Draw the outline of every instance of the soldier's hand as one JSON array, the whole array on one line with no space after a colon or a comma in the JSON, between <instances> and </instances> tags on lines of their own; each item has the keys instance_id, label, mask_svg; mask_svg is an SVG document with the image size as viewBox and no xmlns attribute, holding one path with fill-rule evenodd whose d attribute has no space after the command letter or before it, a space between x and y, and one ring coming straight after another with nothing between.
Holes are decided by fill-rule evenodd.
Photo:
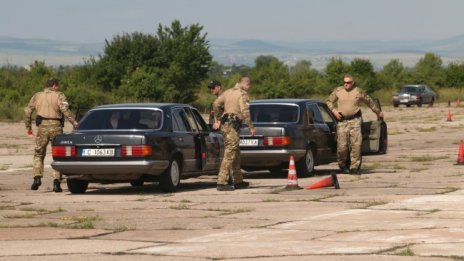
<instances>
[{"instance_id":1,"label":"soldier's hand","mask_svg":"<svg viewBox=\"0 0 464 261\"><path fill-rule=\"evenodd\" d=\"M380 111L377 115L379 119L383 119L384 118L384 114L382 110L381 113Z\"/></svg>"},{"instance_id":2,"label":"soldier's hand","mask_svg":"<svg viewBox=\"0 0 464 261\"><path fill-rule=\"evenodd\" d=\"M332 112L338 121L339 120L342 118L342 115L338 110L334 109L333 108Z\"/></svg>"},{"instance_id":3,"label":"soldier's hand","mask_svg":"<svg viewBox=\"0 0 464 261\"><path fill-rule=\"evenodd\" d=\"M28 137L33 137L33 132L32 128L28 128L30 129L27 129L27 133Z\"/></svg>"},{"instance_id":4,"label":"soldier's hand","mask_svg":"<svg viewBox=\"0 0 464 261\"><path fill-rule=\"evenodd\" d=\"M256 132L256 129L254 128L250 128L250 130L251 136L255 136Z\"/></svg>"}]
</instances>

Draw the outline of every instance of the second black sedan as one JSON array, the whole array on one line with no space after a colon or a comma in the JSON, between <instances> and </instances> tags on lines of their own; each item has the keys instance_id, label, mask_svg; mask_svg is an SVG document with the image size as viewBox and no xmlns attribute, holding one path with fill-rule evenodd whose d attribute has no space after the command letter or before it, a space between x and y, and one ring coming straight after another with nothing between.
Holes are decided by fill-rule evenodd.
<instances>
[{"instance_id":1,"label":"second black sedan","mask_svg":"<svg viewBox=\"0 0 464 261\"><path fill-rule=\"evenodd\" d=\"M180 183L180 179L205 174L217 174L223 156L223 140L221 135L210 131L204 120L196 109L190 105L169 103L140 103L138 104L119 104L98 106L88 111L80 122L78 128L73 133L59 135L52 141L53 168L59 171L66 177L68 188L71 193L85 193L89 182L108 183L129 182L134 186L141 186L146 181L159 181L162 190L168 192L176 191Z\"/></svg>"},{"instance_id":2,"label":"second black sedan","mask_svg":"<svg viewBox=\"0 0 464 261\"><path fill-rule=\"evenodd\" d=\"M337 148L336 133L337 122L325 103L316 99L264 99L250 101L250 112L253 123L257 131L256 136L251 136L248 128L242 128L240 137L241 165L244 170L269 170L275 173L280 173L282 169L288 168L290 155L293 155L298 175L305 176L313 174L315 165L337 162L336 152ZM369 122L364 122L362 127L363 139L362 151L364 155L387 153L387 131L385 122L378 120Z\"/></svg>"}]
</instances>

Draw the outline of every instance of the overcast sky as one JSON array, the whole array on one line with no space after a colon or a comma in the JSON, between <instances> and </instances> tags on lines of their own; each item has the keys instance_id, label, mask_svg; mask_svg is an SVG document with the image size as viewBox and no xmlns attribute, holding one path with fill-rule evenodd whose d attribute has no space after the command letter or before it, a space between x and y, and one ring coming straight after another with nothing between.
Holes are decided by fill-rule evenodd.
<instances>
[{"instance_id":1,"label":"overcast sky","mask_svg":"<svg viewBox=\"0 0 464 261\"><path fill-rule=\"evenodd\" d=\"M0 0L0 36L24 38L35 38L81 42L102 42L106 39L112 39L115 35L134 32L154 33L159 24L170 26L171 22L176 19L184 26L196 23L204 26L204 33L208 33L208 39L220 38L274 40L293 42L311 40L404 40L441 39L464 34L464 0L8 0Z\"/></svg>"}]
</instances>

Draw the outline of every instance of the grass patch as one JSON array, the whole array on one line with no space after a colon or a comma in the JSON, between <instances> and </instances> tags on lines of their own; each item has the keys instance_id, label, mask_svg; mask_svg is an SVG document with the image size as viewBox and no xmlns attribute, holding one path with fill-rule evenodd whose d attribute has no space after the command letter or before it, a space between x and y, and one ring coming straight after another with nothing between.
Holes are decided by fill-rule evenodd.
<instances>
[{"instance_id":1,"label":"grass patch","mask_svg":"<svg viewBox=\"0 0 464 261\"><path fill-rule=\"evenodd\" d=\"M384 205L388 203L389 202L381 201L377 201L376 200L372 201L366 202L364 206L360 208L367 208L380 205Z\"/></svg>"},{"instance_id":2,"label":"grass patch","mask_svg":"<svg viewBox=\"0 0 464 261\"><path fill-rule=\"evenodd\" d=\"M62 220L69 220L78 222L67 227L75 229L91 229L95 228L94 223L94 221L100 220L101 219L97 216L87 216L81 215L83 216L77 216L63 217Z\"/></svg>"},{"instance_id":3,"label":"grass patch","mask_svg":"<svg viewBox=\"0 0 464 261\"><path fill-rule=\"evenodd\" d=\"M397 254L400 256L415 256L415 254L410 247L408 243L407 247Z\"/></svg>"},{"instance_id":4,"label":"grass patch","mask_svg":"<svg viewBox=\"0 0 464 261\"><path fill-rule=\"evenodd\" d=\"M176 206L171 206L168 208L173 209L182 210L189 209L189 206L187 204L181 203L183 204L180 204Z\"/></svg>"},{"instance_id":5,"label":"grass patch","mask_svg":"<svg viewBox=\"0 0 464 261\"><path fill-rule=\"evenodd\" d=\"M416 128L417 131L422 132L431 132L436 130L436 127L422 128L418 127L420 128Z\"/></svg>"},{"instance_id":6,"label":"grass patch","mask_svg":"<svg viewBox=\"0 0 464 261\"><path fill-rule=\"evenodd\" d=\"M417 162L424 162L437 160L441 159L445 159L449 158L446 156L434 156L426 154L426 155L419 156L415 156L411 157L411 160Z\"/></svg>"},{"instance_id":7,"label":"grass patch","mask_svg":"<svg viewBox=\"0 0 464 261\"><path fill-rule=\"evenodd\" d=\"M250 212L254 211L254 209L246 208L240 208L238 209L229 209L221 210L223 213L220 215L230 215L234 214Z\"/></svg>"},{"instance_id":8,"label":"grass patch","mask_svg":"<svg viewBox=\"0 0 464 261\"><path fill-rule=\"evenodd\" d=\"M281 202L281 200L275 199L263 199L262 202Z\"/></svg>"}]
</instances>

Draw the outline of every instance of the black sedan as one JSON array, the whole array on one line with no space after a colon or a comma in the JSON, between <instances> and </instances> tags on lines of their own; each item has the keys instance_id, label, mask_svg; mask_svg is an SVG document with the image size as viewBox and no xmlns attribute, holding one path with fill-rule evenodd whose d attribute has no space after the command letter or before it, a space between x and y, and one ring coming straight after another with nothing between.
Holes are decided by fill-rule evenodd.
<instances>
[{"instance_id":1,"label":"black sedan","mask_svg":"<svg viewBox=\"0 0 464 261\"><path fill-rule=\"evenodd\" d=\"M241 163L242 168L246 170L269 170L274 173L280 173L282 169L288 168L290 155L294 156L297 171L298 175L305 176L313 174L315 165L337 162L336 149L337 145L336 136L336 129L337 121L324 102L314 99L265 99L250 101L250 110L252 121L257 131L256 136L251 136L248 128L242 128L240 137ZM369 122L363 122L362 130L363 136L363 155L370 154L386 153L387 147L387 131L385 122L380 120Z\"/></svg>"},{"instance_id":2,"label":"black sedan","mask_svg":"<svg viewBox=\"0 0 464 261\"><path fill-rule=\"evenodd\" d=\"M59 135L52 141L53 168L59 171L66 177L68 189L73 193L85 193L89 182L106 183L129 182L134 186L141 186L146 181L158 181L162 190L168 192L177 191L181 179L206 174L217 174L223 155L223 140L221 134L211 132L198 110L189 105L183 104L161 103L138 103L133 104L119 104L98 106L88 111L79 123L78 128L73 133Z\"/></svg>"}]
</instances>

